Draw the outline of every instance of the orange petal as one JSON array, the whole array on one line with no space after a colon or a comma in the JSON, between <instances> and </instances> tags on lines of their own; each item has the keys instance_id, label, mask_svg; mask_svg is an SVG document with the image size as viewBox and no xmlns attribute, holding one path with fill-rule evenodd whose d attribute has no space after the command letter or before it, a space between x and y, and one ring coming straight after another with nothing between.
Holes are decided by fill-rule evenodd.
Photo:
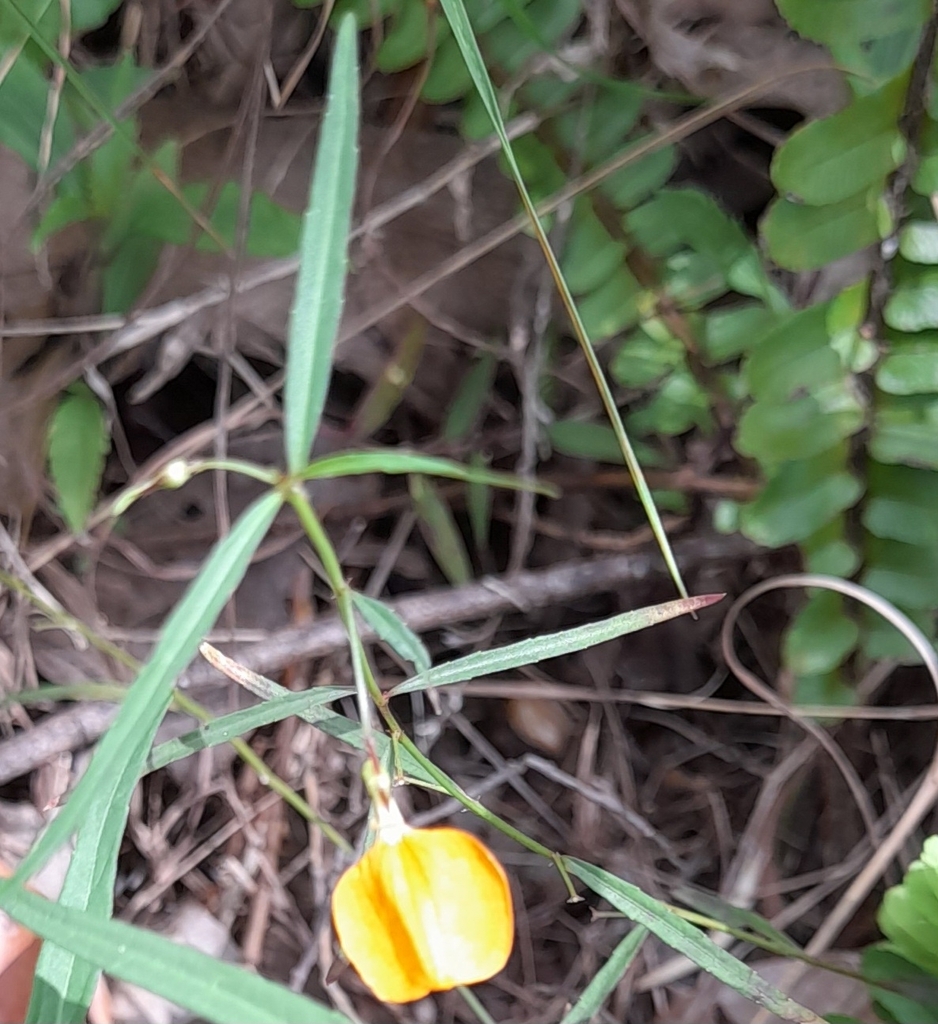
<instances>
[{"instance_id":1,"label":"orange petal","mask_svg":"<svg viewBox=\"0 0 938 1024\"><path fill-rule=\"evenodd\" d=\"M514 925L510 891L503 868L482 843L469 833L450 828L406 830L395 843L379 839L357 864L342 876L333 896L333 919L341 946L365 982L380 999L391 1002L411 1001L432 992L484 981L503 968L512 949Z\"/></svg>"}]
</instances>

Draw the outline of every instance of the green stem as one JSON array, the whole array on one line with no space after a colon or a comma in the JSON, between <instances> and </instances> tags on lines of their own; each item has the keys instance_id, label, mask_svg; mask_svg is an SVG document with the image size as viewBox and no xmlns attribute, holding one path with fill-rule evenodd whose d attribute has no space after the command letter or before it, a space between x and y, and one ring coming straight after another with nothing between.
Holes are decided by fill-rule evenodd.
<instances>
[{"instance_id":1,"label":"green stem","mask_svg":"<svg viewBox=\"0 0 938 1024\"><path fill-rule=\"evenodd\" d=\"M469 986L457 986L457 990L468 1005L479 1021L483 1024L495 1024L495 1021Z\"/></svg>"},{"instance_id":2,"label":"green stem","mask_svg":"<svg viewBox=\"0 0 938 1024\"><path fill-rule=\"evenodd\" d=\"M385 696L380 690L368 664L355 620L351 593L332 544L301 486L294 482L284 496L294 509L322 563L325 574L334 591L339 612L348 633L353 655L353 669L362 674L355 678L365 745L375 767L380 767L366 723L370 724L373 705L378 708L391 734L392 743L401 745L436 781L442 791L456 799L465 807L526 849L551 861L556 867L568 890L571 902L580 900L561 855L533 839L496 815L466 793L422 752L404 731L391 710Z\"/></svg>"}]
</instances>

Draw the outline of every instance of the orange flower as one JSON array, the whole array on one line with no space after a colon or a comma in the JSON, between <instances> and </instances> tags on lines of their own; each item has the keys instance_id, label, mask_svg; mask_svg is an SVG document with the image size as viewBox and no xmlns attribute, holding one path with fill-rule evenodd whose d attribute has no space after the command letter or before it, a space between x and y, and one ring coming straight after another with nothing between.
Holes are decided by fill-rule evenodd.
<instances>
[{"instance_id":1,"label":"orange flower","mask_svg":"<svg viewBox=\"0 0 938 1024\"><path fill-rule=\"evenodd\" d=\"M483 844L471 834L453 828L413 829L405 825L393 803L382 811L375 843L339 880L332 898L333 923L342 949L367 986L382 1001L400 1003L416 1000L432 992L487 980L503 968L512 950L514 925L510 888L503 868Z\"/></svg>"}]
</instances>

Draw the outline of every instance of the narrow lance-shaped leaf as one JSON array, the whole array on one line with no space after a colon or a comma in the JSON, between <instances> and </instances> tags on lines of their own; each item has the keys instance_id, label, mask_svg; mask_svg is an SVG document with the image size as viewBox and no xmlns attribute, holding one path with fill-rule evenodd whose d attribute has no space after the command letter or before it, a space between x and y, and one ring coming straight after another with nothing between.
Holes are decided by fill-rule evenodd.
<instances>
[{"instance_id":1,"label":"narrow lance-shaped leaf","mask_svg":"<svg viewBox=\"0 0 938 1024\"><path fill-rule=\"evenodd\" d=\"M562 1019L561 1024L584 1024L594 1019L635 958L648 934L648 930L642 926L636 926L620 941L606 962L593 977L580 997Z\"/></svg>"},{"instance_id":2,"label":"narrow lance-shaped leaf","mask_svg":"<svg viewBox=\"0 0 938 1024\"><path fill-rule=\"evenodd\" d=\"M823 1020L810 1010L800 1005L760 977L756 972L717 945L700 930L676 915L663 904L638 888L604 870L572 857L565 857L564 862L569 871L631 920L646 927L668 945L689 958L700 968L783 1019L804 1024L823 1024Z\"/></svg>"},{"instance_id":3,"label":"narrow lance-shaped leaf","mask_svg":"<svg viewBox=\"0 0 938 1024\"><path fill-rule=\"evenodd\" d=\"M252 730L283 720L291 715L302 713L315 716L314 709L322 705L355 694L352 689L341 687L317 687L313 690L287 691L288 695L280 699L274 699L218 718L177 738L163 743L153 749L146 759L145 772L151 772L189 756L193 753L225 743Z\"/></svg>"},{"instance_id":4,"label":"narrow lance-shaped leaf","mask_svg":"<svg viewBox=\"0 0 938 1024\"><path fill-rule=\"evenodd\" d=\"M271 1024L348 1024L347 1016L258 975L148 931L120 922L100 919L96 913L72 909L15 886L4 891L2 905L7 914L43 938L63 944L72 953L89 959L96 972L104 967L109 975L151 991L191 1011L194 1016L221 1024L230 1024L234 1021L262 1021Z\"/></svg>"},{"instance_id":5,"label":"narrow lance-shaped leaf","mask_svg":"<svg viewBox=\"0 0 938 1024\"><path fill-rule=\"evenodd\" d=\"M556 496L560 493L554 486L541 482L524 480L508 473L489 470L485 467L467 466L448 459L395 449L382 450L378 449L328 455L314 460L301 475L305 480L378 473L387 474L422 474L513 489L531 490L551 496Z\"/></svg>"},{"instance_id":6,"label":"narrow lance-shaped leaf","mask_svg":"<svg viewBox=\"0 0 938 1024\"><path fill-rule=\"evenodd\" d=\"M104 412L96 398L84 384L74 386L60 402L52 420L49 448L49 467L58 497L58 503L69 529L74 533L81 532L93 507L100 483L110 439Z\"/></svg>"},{"instance_id":7,"label":"narrow lance-shaped leaf","mask_svg":"<svg viewBox=\"0 0 938 1024\"><path fill-rule=\"evenodd\" d=\"M287 468L294 473L306 466L312 442L319 424L330 377L333 347L343 304L348 239L357 166L357 138L359 110L357 52L357 35L354 17L348 14L341 23L332 66L327 106L317 152L308 210L305 215L300 246L300 265L290 323L284 392L284 434Z\"/></svg>"},{"instance_id":8,"label":"narrow lance-shaped leaf","mask_svg":"<svg viewBox=\"0 0 938 1024\"><path fill-rule=\"evenodd\" d=\"M394 611L382 602L358 592L353 592L352 596L356 609L380 639L389 644L397 654L414 665L418 671L427 671L431 666L430 656L422 641L403 621Z\"/></svg>"},{"instance_id":9,"label":"narrow lance-shaped leaf","mask_svg":"<svg viewBox=\"0 0 938 1024\"><path fill-rule=\"evenodd\" d=\"M111 913L117 856L127 817L131 795L158 726L170 702L174 681L191 659L202 636L208 631L243 575L281 504L279 494L266 494L249 508L228 535L215 546L199 575L164 626L160 642L129 691L115 721L98 746L88 770L62 810L23 861L16 876L19 881L34 873L78 829L79 835L60 899L62 905L92 910L102 919ZM98 969L59 947L46 943L37 966L37 981L29 1020L82 1022ZM5 890L16 883L0 884L0 904Z\"/></svg>"},{"instance_id":10,"label":"narrow lance-shaped leaf","mask_svg":"<svg viewBox=\"0 0 938 1024\"><path fill-rule=\"evenodd\" d=\"M496 649L477 652L433 668L401 684L390 691L390 695L397 695L465 681L500 672L578 651L597 644L709 606L722 599L722 594L691 597L628 612L597 622L541 637L535 637Z\"/></svg>"}]
</instances>

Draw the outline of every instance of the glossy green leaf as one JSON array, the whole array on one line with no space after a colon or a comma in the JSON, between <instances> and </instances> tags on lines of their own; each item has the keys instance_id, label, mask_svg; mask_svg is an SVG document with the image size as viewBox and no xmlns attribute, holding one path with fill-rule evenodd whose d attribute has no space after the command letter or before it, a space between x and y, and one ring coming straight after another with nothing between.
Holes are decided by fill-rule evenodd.
<instances>
[{"instance_id":1,"label":"glossy green leaf","mask_svg":"<svg viewBox=\"0 0 938 1024\"><path fill-rule=\"evenodd\" d=\"M777 199L770 207L761 224L761 231L768 245L771 256L783 268L796 271L817 269L877 242L880 237L879 213L877 208L878 196L861 193L839 203L816 207L796 204L786 199Z\"/></svg>"},{"instance_id":2,"label":"glossy green leaf","mask_svg":"<svg viewBox=\"0 0 938 1024\"><path fill-rule=\"evenodd\" d=\"M752 250L751 244L738 224L726 215L711 197L700 191L692 189L665 189L626 216L626 225L629 232L651 255L667 255L685 246L711 256L727 274L737 261L748 256Z\"/></svg>"},{"instance_id":3,"label":"glossy green leaf","mask_svg":"<svg viewBox=\"0 0 938 1024\"><path fill-rule=\"evenodd\" d=\"M894 345L889 353L876 369L876 384L883 391L894 395L935 394L938 390L938 337L934 337L929 340L916 340L910 344Z\"/></svg>"},{"instance_id":4,"label":"glossy green leaf","mask_svg":"<svg viewBox=\"0 0 938 1024\"><path fill-rule=\"evenodd\" d=\"M710 397L687 369L681 368L668 376L658 387L646 405L629 415L627 422L633 432L640 435L655 434L666 436L677 436L697 427L705 431L711 426Z\"/></svg>"},{"instance_id":5,"label":"glossy green leaf","mask_svg":"<svg viewBox=\"0 0 938 1024\"><path fill-rule=\"evenodd\" d=\"M590 459L594 461L622 465L624 460L614 432L608 425L572 420L557 420L548 426L547 435L556 452L576 458ZM635 446L636 453L644 466L660 465L661 458L650 446L639 442Z\"/></svg>"},{"instance_id":6,"label":"glossy green leaf","mask_svg":"<svg viewBox=\"0 0 938 1024\"><path fill-rule=\"evenodd\" d=\"M915 965L900 955L895 947L887 943L879 943L869 947L864 951L862 961L862 972L869 985L877 1013L884 1021L905 1022L915 1022L919 1024L938 1024L938 978Z\"/></svg>"},{"instance_id":7,"label":"glossy green leaf","mask_svg":"<svg viewBox=\"0 0 938 1024\"><path fill-rule=\"evenodd\" d=\"M777 151L772 163L771 177L779 193L795 201L814 206L837 203L875 186L882 188L886 177L904 160L906 146L897 122L903 108L906 86L904 77L866 96L860 98L841 111L797 129Z\"/></svg>"},{"instance_id":8,"label":"glossy green leaf","mask_svg":"<svg viewBox=\"0 0 938 1024\"><path fill-rule=\"evenodd\" d=\"M919 272L900 280L893 289L884 309L884 319L888 325L898 331L913 332L938 328L938 269Z\"/></svg>"},{"instance_id":9,"label":"glossy green leaf","mask_svg":"<svg viewBox=\"0 0 938 1024\"><path fill-rule=\"evenodd\" d=\"M817 705L850 707L856 705L856 690L845 681L843 666L819 675L797 675L794 680L792 695L793 702L797 705ZM831 718L825 718L823 722L831 722Z\"/></svg>"},{"instance_id":10,"label":"glossy green leaf","mask_svg":"<svg viewBox=\"0 0 938 1024\"><path fill-rule=\"evenodd\" d=\"M431 666L431 658L423 642L401 619L392 609L382 602L353 590L352 599L358 612L379 638L387 643L400 657L409 662L420 672L427 671Z\"/></svg>"},{"instance_id":11,"label":"glossy green leaf","mask_svg":"<svg viewBox=\"0 0 938 1024\"><path fill-rule=\"evenodd\" d=\"M899 238L899 250L902 257L913 263L933 265L938 264L938 223L931 221L913 221L904 225L900 231Z\"/></svg>"},{"instance_id":12,"label":"glossy green leaf","mask_svg":"<svg viewBox=\"0 0 938 1024\"><path fill-rule=\"evenodd\" d=\"M459 46L452 36L447 34L444 38L438 40L431 67L421 93L421 99L428 103L435 104L452 103L464 96L471 87L472 80Z\"/></svg>"},{"instance_id":13,"label":"glossy green leaf","mask_svg":"<svg viewBox=\"0 0 938 1024\"><path fill-rule=\"evenodd\" d=\"M883 898L878 915L879 927L901 955L932 975L938 975L938 867L935 862L938 851L938 836L931 836L925 841L922 857L911 864L901 883L888 889Z\"/></svg>"},{"instance_id":14,"label":"glossy green leaf","mask_svg":"<svg viewBox=\"0 0 938 1024\"><path fill-rule=\"evenodd\" d=\"M560 264L573 295L582 295L593 291L606 282L625 261L625 245L620 241L614 241L609 232L600 221L588 198L583 197L575 203Z\"/></svg>"},{"instance_id":15,"label":"glossy green leaf","mask_svg":"<svg viewBox=\"0 0 938 1024\"><path fill-rule=\"evenodd\" d=\"M933 396L920 396L894 397L880 403L873 426L869 450L874 459L884 463L900 463L921 468L938 469L938 400Z\"/></svg>"},{"instance_id":16,"label":"glossy green leaf","mask_svg":"<svg viewBox=\"0 0 938 1024\"><path fill-rule=\"evenodd\" d=\"M826 43L845 37L859 42L877 35L887 35L906 28L922 26L927 18L930 10L929 0L826 0L822 4L809 0L776 0L779 10L790 26L800 34L817 42Z\"/></svg>"},{"instance_id":17,"label":"glossy green leaf","mask_svg":"<svg viewBox=\"0 0 938 1024\"><path fill-rule=\"evenodd\" d=\"M398 72L414 66L426 57L430 38L429 26L430 8L421 3L405 2L400 5L387 30L375 59L378 70L387 73Z\"/></svg>"},{"instance_id":18,"label":"glossy green leaf","mask_svg":"<svg viewBox=\"0 0 938 1024\"><path fill-rule=\"evenodd\" d=\"M103 968L110 975L151 991L191 1011L195 1016L219 1024L229 1024L233 1021L255 1021L267 1024L348 1024L344 1015L246 969L238 967L143 929L116 921L100 919L97 914L60 905L9 882L0 884L0 906L7 914L37 934L66 948L81 963L89 963L95 973ZM73 1005L78 1019L84 1020L84 1011ZM50 983L37 978L37 989Z\"/></svg>"},{"instance_id":19,"label":"glossy green leaf","mask_svg":"<svg viewBox=\"0 0 938 1024\"><path fill-rule=\"evenodd\" d=\"M318 427L331 374L332 351L342 307L349 232L357 166L357 145L359 102L356 25L349 16L341 22L332 65L326 111L318 144L308 209L304 218L300 249L300 263L290 321L284 391L284 441L288 470L296 473L306 466L312 442Z\"/></svg>"},{"instance_id":20,"label":"glossy green leaf","mask_svg":"<svg viewBox=\"0 0 938 1024\"><path fill-rule=\"evenodd\" d=\"M750 353L743 370L744 381L751 397L759 402L786 402L800 392L813 391L842 380L845 374L841 359L831 346L827 323L828 304L818 304L784 318L774 329L767 332Z\"/></svg>"},{"instance_id":21,"label":"glossy green leaf","mask_svg":"<svg viewBox=\"0 0 938 1024\"><path fill-rule=\"evenodd\" d=\"M226 537L216 544L195 581L164 624L161 639L126 696L114 723L101 739L88 768L73 793L18 868L17 878L27 878L78 830L78 837L60 899L63 906L87 909L102 919L111 913L117 857L133 790L158 726L170 702L173 685L241 579L281 505L279 494L267 494L250 506ZM61 947L46 943L36 969L37 984L30 1019L52 1022L78 1020L91 1000L97 969Z\"/></svg>"},{"instance_id":22,"label":"glossy green leaf","mask_svg":"<svg viewBox=\"0 0 938 1024\"><path fill-rule=\"evenodd\" d=\"M933 98L930 104L929 116L925 118L918 140L918 160L912 179L912 189L920 195L928 197L938 191L938 123L935 119L936 112Z\"/></svg>"},{"instance_id":23,"label":"glossy green leaf","mask_svg":"<svg viewBox=\"0 0 938 1024\"><path fill-rule=\"evenodd\" d=\"M766 465L814 457L860 430L864 422L863 410L855 396L845 388L835 386L819 396L809 394L782 404L758 403L751 406L740 419L736 447L741 452L758 458Z\"/></svg>"},{"instance_id":24,"label":"glossy green leaf","mask_svg":"<svg viewBox=\"0 0 938 1024\"><path fill-rule=\"evenodd\" d=\"M726 309L717 309L707 315L701 338L702 353L708 364L717 365L735 358L753 349L777 323L778 316L761 304L739 305Z\"/></svg>"},{"instance_id":25,"label":"glossy green leaf","mask_svg":"<svg viewBox=\"0 0 938 1024\"><path fill-rule=\"evenodd\" d=\"M863 616L862 639L863 656L873 662L891 658L900 664L920 666L921 662L920 656L906 638L878 615L870 613ZM903 610L925 636L933 640L935 636L935 624L933 611L907 607Z\"/></svg>"},{"instance_id":26,"label":"glossy green leaf","mask_svg":"<svg viewBox=\"0 0 938 1024\"><path fill-rule=\"evenodd\" d=\"M933 472L900 465L883 465L871 461L868 470L869 496L863 510L863 526L875 536L938 549L938 515L934 514L938 506L938 476Z\"/></svg>"},{"instance_id":27,"label":"glossy green leaf","mask_svg":"<svg viewBox=\"0 0 938 1024\"><path fill-rule=\"evenodd\" d=\"M562 111L553 122L557 138L567 151L576 154L583 166L594 166L610 158L620 150L623 140L635 125L642 111L647 94L645 90L628 82L607 80L597 83L591 92L588 105L576 109Z\"/></svg>"},{"instance_id":28,"label":"glossy green leaf","mask_svg":"<svg viewBox=\"0 0 938 1024\"><path fill-rule=\"evenodd\" d=\"M580 997L562 1019L561 1024L588 1024L599 1012L633 962L648 934L648 929L641 925L635 925L617 945L608 959L595 974Z\"/></svg>"},{"instance_id":29,"label":"glossy green leaf","mask_svg":"<svg viewBox=\"0 0 938 1024\"><path fill-rule=\"evenodd\" d=\"M398 695L461 682L499 673L571 653L709 606L722 599L722 595L704 595L669 602L624 613L604 620L552 634L532 638L499 648L477 652L435 667L400 684L390 691L390 695Z\"/></svg>"},{"instance_id":30,"label":"glossy green leaf","mask_svg":"<svg viewBox=\"0 0 938 1024\"><path fill-rule=\"evenodd\" d=\"M653 338L646 329L640 328L626 338L618 349L609 366L610 373L616 381L626 387L645 387L654 383L674 370L686 366L686 355L683 343L668 332L657 332Z\"/></svg>"},{"instance_id":31,"label":"glossy green leaf","mask_svg":"<svg viewBox=\"0 0 938 1024\"><path fill-rule=\"evenodd\" d=\"M144 770L148 773L185 758L201 750L220 745L254 730L283 720L292 715L306 714L307 719L314 717L314 708L354 694L350 688L324 686L304 691L288 691L286 696L222 716L179 737L156 746L147 757Z\"/></svg>"},{"instance_id":32,"label":"glossy green leaf","mask_svg":"<svg viewBox=\"0 0 938 1024\"><path fill-rule=\"evenodd\" d=\"M863 585L902 608L928 610L938 606L938 550L887 539L872 538L867 545L866 566L862 581Z\"/></svg>"},{"instance_id":33,"label":"glossy green leaf","mask_svg":"<svg viewBox=\"0 0 938 1024\"><path fill-rule=\"evenodd\" d=\"M915 55L920 32L930 10L928 0L824 0L823 4L812 0L778 0L779 10L793 28L803 36L824 43L831 49L837 64L855 72L860 86L867 85L870 78L875 82L891 78L909 66Z\"/></svg>"},{"instance_id":34,"label":"glossy green leaf","mask_svg":"<svg viewBox=\"0 0 938 1024\"><path fill-rule=\"evenodd\" d=\"M634 325L639 320L642 290L631 272L624 265L617 268L606 282L580 301L579 309L581 318L589 336L597 341L613 336Z\"/></svg>"},{"instance_id":35,"label":"glossy green leaf","mask_svg":"<svg viewBox=\"0 0 938 1024\"><path fill-rule=\"evenodd\" d=\"M633 163L614 172L600 184L599 189L619 209L632 209L666 183L673 171L676 159L676 152L674 146L667 146L647 155Z\"/></svg>"},{"instance_id":36,"label":"glossy green leaf","mask_svg":"<svg viewBox=\"0 0 938 1024\"><path fill-rule=\"evenodd\" d=\"M536 28L538 38L534 38L519 25L511 21L503 21L492 31L487 33L484 41L486 57L492 62L511 73L520 71L526 62L542 50L543 44L553 47L563 34L571 28L582 12L579 0L532 0L527 9L529 20Z\"/></svg>"},{"instance_id":37,"label":"glossy green leaf","mask_svg":"<svg viewBox=\"0 0 938 1024\"><path fill-rule=\"evenodd\" d=\"M801 542L805 558L805 569L809 572L848 578L854 575L859 568L860 560L858 551L846 541L846 524L844 515L837 515L823 525L815 532Z\"/></svg>"},{"instance_id":38,"label":"glossy green leaf","mask_svg":"<svg viewBox=\"0 0 938 1024\"><path fill-rule=\"evenodd\" d=\"M105 457L110 446L110 435L104 411L97 399L84 384L76 384L62 398L54 414L50 428L49 461L51 477L57 493L59 506L70 531L75 534L82 532L96 500L104 467Z\"/></svg>"},{"instance_id":39,"label":"glossy green leaf","mask_svg":"<svg viewBox=\"0 0 938 1024\"><path fill-rule=\"evenodd\" d=\"M764 980L753 970L717 945L700 930L674 914L666 905L644 893L641 889L603 870L572 857L564 857L567 869L634 922L647 928L667 945L686 956L700 968L759 1005L785 1020L794 1021L817 1020L816 1015L798 1004Z\"/></svg>"},{"instance_id":40,"label":"glossy green leaf","mask_svg":"<svg viewBox=\"0 0 938 1024\"><path fill-rule=\"evenodd\" d=\"M843 511L856 503L863 491L860 482L825 453L824 457L784 464L769 482L757 499L740 509L742 531L757 543L773 548L805 540Z\"/></svg>"},{"instance_id":41,"label":"glossy green leaf","mask_svg":"<svg viewBox=\"0 0 938 1024\"><path fill-rule=\"evenodd\" d=\"M859 636L859 627L856 621L846 615L842 596L829 590L824 590L812 594L787 630L784 639L785 664L793 671L801 676L819 676L832 671L842 663L856 646Z\"/></svg>"},{"instance_id":42,"label":"glossy green leaf","mask_svg":"<svg viewBox=\"0 0 938 1024\"><path fill-rule=\"evenodd\" d=\"M46 119L46 105L50 83L40 66L26 55L21 54L0 81L0 143L18 153L32 170L37 170L41 135ZM74 131L67 111L60 111L54 126L52 142L52 159L57 161L74 143ZM60 5L55 2L54 6L57 12Z\"/></svg>"}]
</instances>

